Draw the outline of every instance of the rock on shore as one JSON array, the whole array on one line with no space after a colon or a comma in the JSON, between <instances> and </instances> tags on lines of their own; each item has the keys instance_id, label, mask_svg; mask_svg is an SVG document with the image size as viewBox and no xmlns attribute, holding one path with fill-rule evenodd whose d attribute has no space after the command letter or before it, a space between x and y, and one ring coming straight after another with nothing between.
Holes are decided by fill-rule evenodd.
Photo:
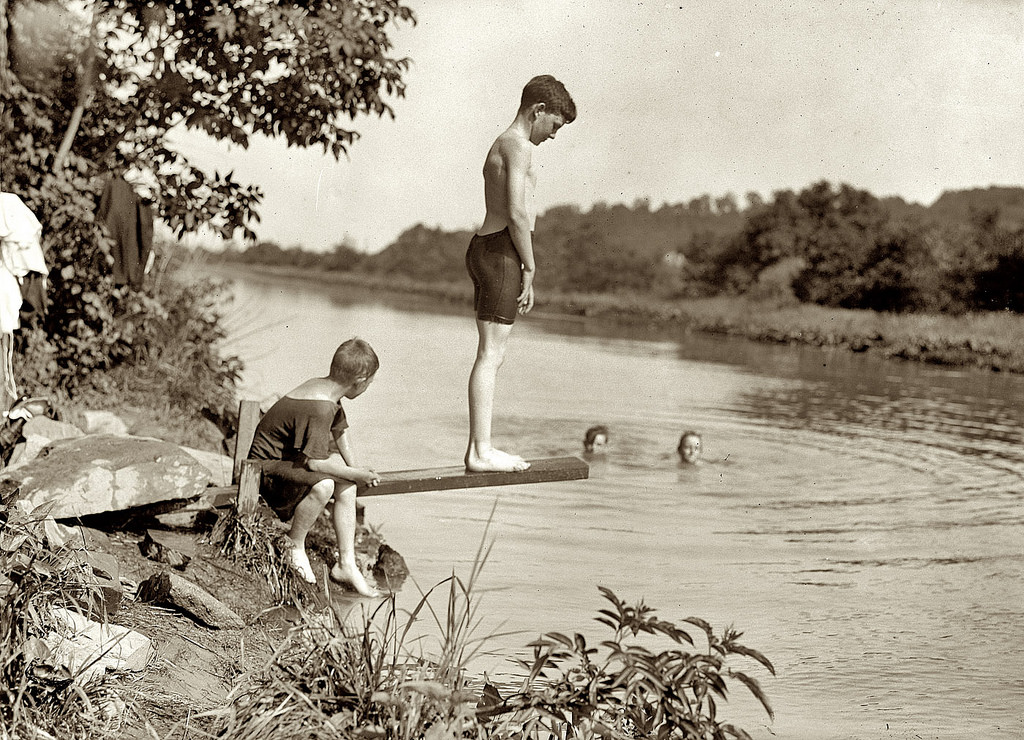
<instances>
[{"instance_id":1,"label":"rock on shore","mask_svg":"<svg viewBox=\"0 0 1024 740\"><path fill-rule=\"evenodd\" d=\"M57 520L123 510L165 501L192 499L199 496L211 481L210 471L194 457L176 445L156 439L106 434L94 434L52 442L41 449L37 458L0 473L0 491L8 492L3 499L25 500L33 507L49 505L48 514Z\"/></svg>"}]
</instances>

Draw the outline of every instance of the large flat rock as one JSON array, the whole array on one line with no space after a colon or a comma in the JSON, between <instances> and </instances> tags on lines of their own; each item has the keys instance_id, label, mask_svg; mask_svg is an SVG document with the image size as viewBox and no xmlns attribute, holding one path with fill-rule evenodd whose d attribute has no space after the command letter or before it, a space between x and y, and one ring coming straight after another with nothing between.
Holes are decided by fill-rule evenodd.
<instances>
[{"instance_id":1,"label":"large flat rock","mask_svg":"<svg viewBox=\"0 0 1024 740\"><path fill-rule=\"evenodd\" d=\"M99 434L57 441L42 450L38 458L27 464L0 473L0 486L5 499L17 488L16 498L25 499L33 506L51 504L48 514L55 520L123 510L156 503L197 497L203 492L210 478L210 471L194 457L174 444L151 438Z\"/></svg>"},{"instance_id":2,"label":"large flat rock","mask_svg":"<svg viewBox=\"0 0 1024 740\"><path fill-rule=\"evenodd\" d=\"M233 461L231 457L218 453L182 446L181 448L207 468L209 472L209 485L225 487L231 485L233 472Z\"/></svg>"}]
</instances>

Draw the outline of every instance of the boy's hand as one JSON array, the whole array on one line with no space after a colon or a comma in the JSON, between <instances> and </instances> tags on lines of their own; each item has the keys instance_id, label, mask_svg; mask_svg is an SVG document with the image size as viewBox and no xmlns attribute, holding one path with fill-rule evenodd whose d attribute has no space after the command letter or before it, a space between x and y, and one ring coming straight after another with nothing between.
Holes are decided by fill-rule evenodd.
<instances>
[{"instance_id":1,"label":"boy's hand","mask_svg":"<svg viewBox=\"0 0 1024 740\"><path fill-rule=\"evenodd\" d=\"M533 282L535 274L534 270L523 269L522 274L522 289L520 294L517 299L518 311L522 314L528 313L532 308L534 304L534 297Z\"/></svg>"},{"instance_id":2,"label":"boy's hand","mask_svg":"<svg viewBox=\"0 0 1024 740\"><path fill-rule=\"evenodd\" d=\"M379 475L373 471L368 469L354 469L351 479L356 483L368 487L372 487L378 484L380 480Z\"/></svg>"}]
</instances>

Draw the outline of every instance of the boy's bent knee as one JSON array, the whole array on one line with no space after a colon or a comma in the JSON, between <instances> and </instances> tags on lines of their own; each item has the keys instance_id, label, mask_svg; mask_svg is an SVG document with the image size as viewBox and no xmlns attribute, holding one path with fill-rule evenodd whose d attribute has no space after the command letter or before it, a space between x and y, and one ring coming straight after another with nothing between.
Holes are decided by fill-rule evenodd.
<instances>
[{"instance_id":1,"label":"boy's bent knee","mask_svg":"<svg viewBox=\"0 0 1024 740\"><path fill-rule=\"evenodd\" d=\"M318 482L311 487L309 495L325 505L335 493L335 489L334 482L328 479L325 479Z\"/></svg>"}]
</instances>

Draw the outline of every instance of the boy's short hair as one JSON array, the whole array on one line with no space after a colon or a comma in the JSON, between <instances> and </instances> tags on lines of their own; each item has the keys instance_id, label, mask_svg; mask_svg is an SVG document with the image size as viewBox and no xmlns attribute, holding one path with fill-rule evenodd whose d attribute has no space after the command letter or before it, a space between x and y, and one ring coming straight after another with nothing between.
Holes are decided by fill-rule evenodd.
<instances>
[{"instance_id":1,"label":"boy's short hair","mask_svg":"<svg viewBox=\"0 0 1024 740\"><path fill-rule=\"evenodd\" d=\"M596 425L587 429L585 433L584 443L585 449L592 451L597 437L600 435L604 435L607 441L609 434L608 428L604 425Z\"/></svg>"},{"instance_id":2,"label":"boy's short hair","mask_svg":"<svg viewBox=\"0 0 1024 740\"><path fill-rule=\"evenodd\" d=\"M577 114L574 102L563 84L551 75L540 75L532 78L523 88L520 106L520 111L536 103L544 103L548 111L561 116L566 124L570 123L575 119Z\"/></svg>"},{"instance_id":3,"label":"boy's short hair","mask_svg":"<svg viewBox=\"0 0 1024 740\"><path fill-rule=\"evenodd\" d=\"M330 371L330 377L346 382L353 381L359 378L368 378L374 375L379 367L379 359L374 351L367 342L358 338L352 338L342 343L335 352L331 362Z\"/></svg>"}]
</instances>

